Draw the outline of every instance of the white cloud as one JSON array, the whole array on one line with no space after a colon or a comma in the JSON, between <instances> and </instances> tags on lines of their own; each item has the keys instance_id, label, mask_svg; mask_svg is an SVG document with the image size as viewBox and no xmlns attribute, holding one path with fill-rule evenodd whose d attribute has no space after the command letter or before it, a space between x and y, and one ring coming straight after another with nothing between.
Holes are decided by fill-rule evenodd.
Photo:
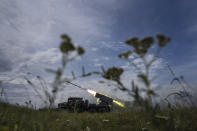
<instances>
[{"instance_id":1,"label":"white cloud","mask_svg":"<svg viewBox=\"0 0 197 131\"><path fill-rule=\"evenodd\" d=\"M48 65L48 64L50 65L55 64L59 61L61 60L61 52L60 54L59 49L55 48L51 48L49 49L45 50L47 51L39 51L34 54L28 63L31 64L44 64Z\"/></svg>"},{"instance_id":2,"label":"white cloud","mask_svg":"<svg viewBox=\"0 0 197 131\"><path fill-rule=\"evenodd\" d=\"M108 61L109 59L109 57L102 57L102 59Z\"/></svg>"},{"instance_id":3,"label":"white cloud","mask_svg":"<svg viewBox=\"0 0 197 131\"><path fill-rule=\"evenodd\" d=\"M101 67L102 65L103 64L95 63L94 66L97 67Z\"/></svg>"},{"instance_id":4,"label":"white cloud","mask_svg":"<svg viewBox=\"0 0 197 131\"><path fill-rule=\"evenodd\" d=\"M99 62L100 60L96 58L92 60L95 62Z\"/></svg>"},{"instance_id":5,"label":"white cloud","mask_svg":"<svg viewBox=\"0 0 197 131\"><path fill-rule=\"evenodd\" d=\"M99 49L94 47L90 49L93 51L97 51Z\"/></svg>"},{"instance_id":6,"label":"white cloud","mask_svg":"<svg viewBox=\"0 0 197 131\"><path fill-rule=\"evenodd\" d=\"M129 59L134 59L134 57L135 56L131 55L130 54Z\"/></svg>"},{"instance_id":7,"label":"white cloud","mask_svg":"<svg viewBox=\"0 0 197 131\"><path fill-rule=\"evenodd\" d=\"M127 61L126 64L121 66L120 67L124 69L128 69L132 67L131 66Z\"/></svg>"},{"instance_id":8,"label":"white cloud","mask_svg":"<svg viewBox=\"0 0 197 131\"><path fill-rule=\"evenodd\" d=\"M95 44L91 41L96 40L103 36L103 34L109 34L108 29L104 26L109 22L103 19L105 17L96 10L89 4L84 1L80 1L60 0L56 1L52 0L42 0L28 1L24 0L18 1L9 1L3 0L3 1L0 7L1 11L0 19L3 20L0 24L1 33L2 35L0 36L1 42L0 50L4 58L9 61L10 64L14 70L20 70L20 68L25 67L34 68L29 70L35 70L35 67L39 64L53 64L58 61L59 55L55 48L59 45L59 35L63 33L67 33L79 44L83 44L86 48L88 50L90 44ZM17 26L17 29L13 28ZM95 47L93 50L97 50ZM77 59L80 60L80 58Z\"/></svg>"}]
</instances>

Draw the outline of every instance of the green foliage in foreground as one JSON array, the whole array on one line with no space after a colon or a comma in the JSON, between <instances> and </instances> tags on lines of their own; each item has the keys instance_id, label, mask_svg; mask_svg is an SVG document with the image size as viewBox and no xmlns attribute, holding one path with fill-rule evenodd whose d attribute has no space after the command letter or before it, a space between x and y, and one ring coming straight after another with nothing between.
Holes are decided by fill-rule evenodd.
<instances>
[{"instance_id":1,"label":"green foliage in foreground","mask_svg":"<svg viewBox=\"0 0 197 131\"><path fill-rule=\"evenodd\" d=\"M195 108L166 109L161 111L159 108L148 111L150 112L131 109L128 111L117 112L105 113L70 113L62 110L60 111L48 111L50 110L42 111L38 111L30 109L24 107L20 107L7 104L0 103L0 131L7 131L11 130L18 131L52 131L71 131L116 131L157 131L193 131L197 129L197 109Z\"/></svg>"}]
</instances>

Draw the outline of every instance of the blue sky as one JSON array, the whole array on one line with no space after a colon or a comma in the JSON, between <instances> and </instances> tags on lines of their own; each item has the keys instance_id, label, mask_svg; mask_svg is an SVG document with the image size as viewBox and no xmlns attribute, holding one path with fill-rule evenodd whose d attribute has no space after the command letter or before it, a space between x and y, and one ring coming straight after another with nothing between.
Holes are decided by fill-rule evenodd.
<instances>
[{"instance_id":1,"label":"blue sky","mask_svg":"<svg viewBox=\"0 0 197 131\"><path fill-rule=\"evenodd\" d=\"M26 72L31 72L36 75L38 74L50 81L53 78L43 70L47 67L55 69L60 66L60 61L61 55L58 49L60 41L60 34L65 33L69 35L75 44L83 46L87 53L68 66L68 73L72 70L76 70L76 73L80 73L82 64L89 70L99 70L101 64L107 67L117 65L125 67L127 76L122 77L128 79L134 77L131 69L127 67L127 63L117 58L117 54L129 48L122 42L133 36L143 37L149 35L155 36L158 33L163 33L173 39L170 43L163 51L161 56L162 61L157 63L154 69L156 73L160 73L160 77L157 82L167 85L173 77L169 74L165 63L168 63L178 75L184 75L186 80L196 86L197 66L197 37L197 2L194 0L145 0L63 0L36 0L32 1L28 0L2 0L0 7L0 78L9 89L7 89L8 94L16 94L17 98L9 99L15 102L21 100L17 97L25 95L20 83L25 84L23 78ZM99 89L97 90L113 94L110 89ZM82 83L92 86L96 84L84 80ZM81 91L71 89L74 94ZM121 96L119 91L118 95Z\"/></svg>"}]
</instances>

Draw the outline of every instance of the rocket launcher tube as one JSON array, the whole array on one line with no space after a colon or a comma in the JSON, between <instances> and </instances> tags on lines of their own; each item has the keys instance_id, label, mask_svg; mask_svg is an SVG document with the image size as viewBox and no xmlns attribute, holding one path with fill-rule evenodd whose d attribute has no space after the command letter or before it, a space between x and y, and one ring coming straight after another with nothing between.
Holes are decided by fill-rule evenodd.
<instances>
[{"instance_id":1,"label":"rocket launcher tube","mask_svg":"<svg viewBox=\"0 0 197 131\"><path fill-rule=\"evenodd\" d=\"M100 93L96 93L95 97L101 99L105 100L107 102L112 102L123 108L125 107L122 103L110 97Z\"/></svg>"},{"instance_id":2,"label":"rocket launcher tube","mask_svg":"<svg viewBox=\"0 0 197 131\"><path fill-rule=\"evenodd\" d=\"M123 108L126 107L124 105L116 100L113 100L113 102L117 104L119 106Z\"/></svg>"}]
</instances>

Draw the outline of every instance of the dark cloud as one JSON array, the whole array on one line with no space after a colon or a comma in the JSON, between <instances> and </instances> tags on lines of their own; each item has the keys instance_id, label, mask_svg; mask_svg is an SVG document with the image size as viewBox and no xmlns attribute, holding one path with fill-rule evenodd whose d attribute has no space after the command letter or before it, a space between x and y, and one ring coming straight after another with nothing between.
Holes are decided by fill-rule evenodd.
<instances>
[{"instance_id":1,"label":"dark cloud","mask_svg":"<svg viewBox=\"0 0 197 131\"><path fill-rule=\"evenodd\" d=\"M9 71L12 69L11 66L11 62L10 61L3 58L0 58L0 72L4 72Z\"/></svg>"},{"instance_id":2,"label":"dark cloud","mask_svg":"<svg viewBox=\"0 0 197 131\"><path fill-rule=\"evenodd\" d=\"M11 71L12 69L12 64L10 60L5 57L5 56L1 51L0 49L0 72L2 72Z\"/></svg>"}]
</instances>

